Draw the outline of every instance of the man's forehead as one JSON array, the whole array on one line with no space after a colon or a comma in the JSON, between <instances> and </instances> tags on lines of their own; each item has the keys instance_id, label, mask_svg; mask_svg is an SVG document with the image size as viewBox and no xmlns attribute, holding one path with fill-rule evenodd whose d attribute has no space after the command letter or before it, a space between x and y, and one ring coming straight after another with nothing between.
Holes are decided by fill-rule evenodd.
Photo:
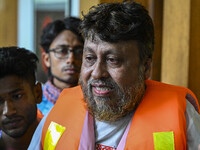
<instances>
[{"instance_id":1,"label":"man's forehead","mask_svg":"<svg viewBox=\"0 0 200 150\"><path fill-rule=\"evenodd\" d=\"M7 76L0 79L0 94L3 93L10 93L16 91L22 90L22 89L26 87L24 87L25 83L26 85L28 84L26 80L20 79L19 77L15 76Z\"/></svg>"},{"instance_id":2,"label":"man's forehead","mask_svg":"<svg viewBox=\"0 0 200 150\"><path fill-rule=\"evenodd\" d=\"M54 46L63 45L71 45L69 46L75 45L75 46L79 45L83 45L83 44L82 40L81 42L77 35L72 32L73 31L67 30L62 31L60 34L58 34L54 40L52 42L50 46L50 47Z\"/></svg>"},{"instance_id":3,"label":"man's forehead","mask_svg":"<svg viewBox=\"0 0 200 150\"><path fill-rule=\"evenodd\" d=\"M114 53L114 51L118 52L129 53L138 53L138 46L137 41L133 40L124 41L114 42L107 42L102 40L98 38L99 39L94 40L90 38L88 39L86 39L85 42L84 47L84 51L92 51L105 50L103 51L108 50L112 50Z\"/></svg>"}]
</instances>

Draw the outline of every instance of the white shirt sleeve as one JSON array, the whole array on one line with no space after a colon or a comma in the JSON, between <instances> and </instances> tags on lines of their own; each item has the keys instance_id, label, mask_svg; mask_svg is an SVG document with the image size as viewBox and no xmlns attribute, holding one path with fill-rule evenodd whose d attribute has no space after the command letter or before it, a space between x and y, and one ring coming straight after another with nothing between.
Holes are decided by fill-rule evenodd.
<instances>
[{"instance_id":1,"label":"white shirt sleeve","mask_svg":"<svg viewBox=\"0 0 200 150\"><path fill-rule=\"evenodd\" d=\"M28 150L42 150L41 141L41 137L44 124L48 115L48 112L42 119L39 124L35 131L30 144L28 148Z\"/></svg>"},{"instance_id":2,"label":"white shirt sleeve","mask_svg":"<svg viewBox=\"0 0 200 150\"><path fill-rule=\"evenodd\" d=\"M187 125L187 149L190 150L198 150L198 146L200 143L200 116L199 114L195 109L191 103L187 100L186 101L186 113L185 113Z\"/></svg>"}]
</instances>

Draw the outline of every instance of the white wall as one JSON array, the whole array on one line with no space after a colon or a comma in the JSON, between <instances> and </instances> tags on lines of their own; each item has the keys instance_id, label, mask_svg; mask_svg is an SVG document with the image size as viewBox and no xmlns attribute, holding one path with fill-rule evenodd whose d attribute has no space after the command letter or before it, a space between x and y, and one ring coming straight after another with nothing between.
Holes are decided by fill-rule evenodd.
<instances>
[{"instance_id":1,"label":"white wall","mask_svg":"<svg viewBox=\"0 0 200 150\"><path fill-rule=\"evenodd\" d=\"M34 9L35 3L38 7L40 3L42 4L47 3L47 4L51 3L55 3L55 1L58 5L55 9L64 9L59 7L58 7L59 5L65 2L66 4L66 11L67 9L69 0L22 0L18 0L18 31L17 44L19 47L23 47L32 51L35 51L35 45L34 47L35 40L34 42L35 24L35 7ZM79 2L80 4L79 0L71 0L71 16L78 17L79 17L79 8L80 10ZM52 9L51 7L50 9ZM66 15L67 17L67 14Z\"/></svg>"},{"instance_id":2,"label":"white wall","mask_svg":"<svg viewBox=\"0 0 200 150\"><path fill-rule=\"evenodd\" d=\"M32 51L34 51L34 1L32 0L18 0L18 33L17 42L19 47L23 47Z\"/></svg>"}]
</instances>

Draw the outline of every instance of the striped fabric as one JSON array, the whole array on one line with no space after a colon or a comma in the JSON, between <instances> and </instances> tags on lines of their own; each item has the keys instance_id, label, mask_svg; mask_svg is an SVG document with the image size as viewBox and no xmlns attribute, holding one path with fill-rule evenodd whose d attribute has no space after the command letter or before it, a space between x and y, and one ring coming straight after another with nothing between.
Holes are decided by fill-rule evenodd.
<instances>
[{"instance_id":1,"label":"striped fabric","mask_svg":"<svg viewBox=\"0 0 200 150\"><path fill-rule=\"evenodd\" d=\"M53 103L54 104L55 104L62 90L60 89L59 89L52 84L51 81L48 81L44 84L43 89L43 93L47 100Z\"/></svg>"}]
</instances>

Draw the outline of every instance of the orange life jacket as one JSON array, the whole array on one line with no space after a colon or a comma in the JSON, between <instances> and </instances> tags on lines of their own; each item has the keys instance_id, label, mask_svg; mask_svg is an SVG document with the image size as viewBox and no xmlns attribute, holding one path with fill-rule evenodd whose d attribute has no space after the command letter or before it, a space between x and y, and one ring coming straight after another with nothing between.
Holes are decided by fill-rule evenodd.
<instances>
[{"instance_id":1,"label":"orange life jacket","mask_svg":"<svg viewBox=\"0 0 200 150\"><path fill-rule=\"evenodd\" d=\"M41 119L43 118L43 116L42 112L38 109L37 110L37 117Z\"/></svg>"},{"instance_id":2,"label":"orange life jacket","mask_svg":"<svg viewBox=\"0 0 200 150\"><path fill-rule=\"evenodd\" d=\"M160 140L156 133L163 133L171 131L173 132L172 137L174 141L175 145L175 149L180 150L186 150L187 137L186 134L186 121L185 117L186 103L186 98L185 98L188 93L194 97L199 111L198 103L195 96L189 89L181 87L166 84L154 81L148 80L146 82L147 87L144 96L135 113L128 133L125 146L125 150L154 150L155 148L156 137ZM44 146L45 137L49 126L52 121L57 123L62 126L66 128L56 145L56 149L78 150L83 126L87 108L85 103L83 100L83 95L80 86L72 88L63 90L57 102L49 114L44 125L42 135L42 146Z\"/></svg>"}]
</instances>

